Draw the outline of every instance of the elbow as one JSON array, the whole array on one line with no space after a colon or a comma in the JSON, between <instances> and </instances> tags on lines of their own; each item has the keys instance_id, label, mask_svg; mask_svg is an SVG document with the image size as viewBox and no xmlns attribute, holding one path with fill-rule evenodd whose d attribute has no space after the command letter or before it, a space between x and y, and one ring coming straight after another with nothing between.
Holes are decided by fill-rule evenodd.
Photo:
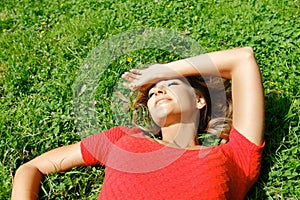
<instances>
[{"instance_id":1,"label":"elbow","mask_svg":"<svg viewBox=\"0 0 300 200\"><path fill-rule=\"evenodd\" d=\"M26 163L22 165L16 170L15 177L24 177L24 175L33 175L37 178L41 178L46 174L44 174L36 167L28 163Z\"/></svg>"},{"instance_id":2,"label":"elbow","mask_svg":"<svg viewBox=\"0 0 300 200\"><path fill-rule=\"evenodd\" d=\"M242 48L242 58L248 60L255 60L255 58L254 51L252 47L246 47Z\"/></svg>"},{"instance_id":3,"label":"elbow","mask_svg":"<svg viewBox=\"0 0 300 200\"><path fill-rule=\"evenodd\" d=\"M245 52L248 52L250 54L254 54L254 51L252 47L248 46L243 48Z\"/></svg>"},{"instance_id":4,"label":"elbow","mask_svg":"<svg viewBox=\"0 0 300 200\"><path fill-rule=\"evenodd\" d=\"M40 183L43 177L43 175L38 168L34 166L27 163L21 165L16 171L15 175L13 179L12 190L11 199L37 199L39 191L40 185Z\"/></svg>"},{"instance_id":5,"label":"elbow","mask_svg":"<svg viewBox=\"0 0 300 200\"><path fill-rule=\"evenodd\" d=\"M244 47L240 49L239 48L237 59L238 61L235 63L239 66L242 66L245 71L245 69L248 65L252 71L253 67L255 66L255 68L258 67L257 62L256 60L254 51L252 47Z\"/></svg>"}]
</instances>

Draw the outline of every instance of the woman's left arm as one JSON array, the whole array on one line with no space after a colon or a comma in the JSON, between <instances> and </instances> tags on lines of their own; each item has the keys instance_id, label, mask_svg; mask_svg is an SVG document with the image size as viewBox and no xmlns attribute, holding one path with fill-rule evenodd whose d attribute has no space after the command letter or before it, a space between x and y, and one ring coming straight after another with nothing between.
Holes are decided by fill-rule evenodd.
<instances>
[{"instance_id":1,"label":"woman's left arm","mask_svg":"<svg viewBox=\"0 0 300 200\"><path fill-rule=\"evenodd\" d=\"M180 60L165 64L157 64L149 67L143 70L134 69L124 74L123 78L131 83L127 86L133 90L141 88L141 87L159 80L175 78L182 76L209 75L218 75L224 78L232 80L233 117L233 126L250 141L258 145L260 145L263 141L264 117L264 97L261 76L252 48L248 47L228 50L218 51Z\"/></svg>"},{"instance_id":2,"label":"woman's left arm","mask_svg":"<svg viewBox=\"0 0 300 200\"><path fill-rule=\"evenodd\" d=\"M249 140L257 145L261 145L263 141L264 121L264 97L261 74L254 55L252 48L246 47L246 48L223 51L219 53L211 53L210 56L215 65L223 71L220 71L222 77L232 80L232 91L233 113L233 126Z\"/></svg>"}]
</instances>

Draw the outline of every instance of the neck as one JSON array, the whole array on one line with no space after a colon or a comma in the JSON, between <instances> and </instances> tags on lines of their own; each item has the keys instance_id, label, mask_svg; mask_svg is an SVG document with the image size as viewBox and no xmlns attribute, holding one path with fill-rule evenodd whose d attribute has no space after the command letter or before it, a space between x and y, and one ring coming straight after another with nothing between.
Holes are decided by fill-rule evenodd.
<instances>
[{"instance_id":1,"label":"neck","mask_svg":"<svg viewBox=\"0 0 300 200\"><path fill-rule=\"evenodd\" d=\"M176 146L180 148L186 148L193 147L197 145L196 138L196 133L197 133L195 124L193 123L177 123L166 127L161 128L163 142L164 142L173 146Z\"/></svg>"}]
</instances>

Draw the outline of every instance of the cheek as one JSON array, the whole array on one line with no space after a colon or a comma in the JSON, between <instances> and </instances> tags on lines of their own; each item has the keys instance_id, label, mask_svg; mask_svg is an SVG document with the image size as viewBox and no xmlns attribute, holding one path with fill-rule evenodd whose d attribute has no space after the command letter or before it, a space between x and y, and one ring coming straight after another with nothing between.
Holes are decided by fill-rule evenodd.
<instances>
[{"instance_id":1,"label":"cheek","mask_svg":"<svg viewBox=\"0 0 300 200\"><path fill-rule=\"evenodd\" d=\"M191 91L187 88L186 90L182 90L176 93L176 95L174 95L178 101L178 103L181 105L179 106L186 107L187 105L190 106L196 104L196 97L195 93Z\"/></svg>"},{"instance_id":2,"label":"cheek","mask_svg":"<svg viewBox=\"0 0 300 200\"><path fill-rule=\"evenodd\" d=\"M154 106L154 100L150 98L147 102L147 106L149 111L151 111Z\"/></svg>"}]
</instances>

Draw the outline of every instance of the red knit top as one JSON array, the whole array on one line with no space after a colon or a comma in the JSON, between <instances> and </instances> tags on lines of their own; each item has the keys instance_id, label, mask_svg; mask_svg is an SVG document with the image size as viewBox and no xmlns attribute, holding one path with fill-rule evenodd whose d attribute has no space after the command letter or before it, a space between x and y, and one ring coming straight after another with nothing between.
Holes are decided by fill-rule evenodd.
<instances>
[{"instance_id":1,"label":"red knit top","mask_svg":"<svg viewBox=\"0 0 300 200\"><path fill-rule=\"evenodd\" d=\"M106 166L104 182L98 199L113 200L140 200L144 199L155 200L165 200L174 199L179 200L206 199L243 199L250 188L257 179L259 174L262 151L264 144L257 146L249 141L234 128L231 130L230 139L227 144L195 150L191 150L169 147L152 141L145 137L140 129L117 126L107 131L84 138L81 142L81 150L83 159L86 165L92 165L101 164Z\"/></svg>"}]
</instances>

